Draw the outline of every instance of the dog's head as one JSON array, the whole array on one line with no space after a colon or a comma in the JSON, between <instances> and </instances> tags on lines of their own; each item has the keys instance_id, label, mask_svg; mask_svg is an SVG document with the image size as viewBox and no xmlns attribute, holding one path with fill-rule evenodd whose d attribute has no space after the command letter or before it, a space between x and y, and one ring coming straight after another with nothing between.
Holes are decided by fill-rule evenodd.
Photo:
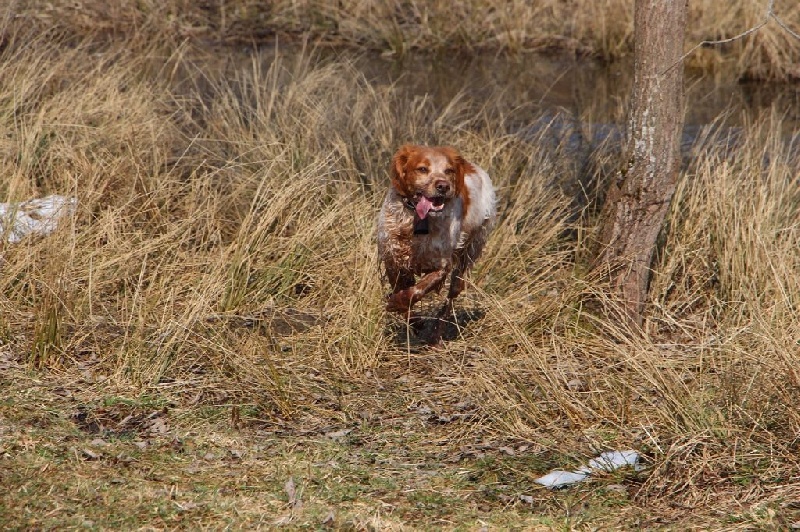
<instances>
[{"instance_id":1,"label":"dog's head","mask_svg":"<svg viewBox=\"0 0 800 532\"><path fill-rule=\"evenodd\" d=\"M470 164L452 147L431 147L416 145L403 145L393 156L390 170L392 186L415 210L419 218L423 220L429 215L435 215L443 210L447 202L465 191L464 178Z\"/></svg>"}]
</instances>

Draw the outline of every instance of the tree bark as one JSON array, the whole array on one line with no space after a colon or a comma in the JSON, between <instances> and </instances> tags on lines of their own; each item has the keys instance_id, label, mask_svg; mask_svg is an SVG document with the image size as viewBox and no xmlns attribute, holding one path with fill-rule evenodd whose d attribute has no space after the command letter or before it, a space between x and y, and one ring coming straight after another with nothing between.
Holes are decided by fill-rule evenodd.
<instances>
[{"instance_id":1,"label":"tree bark","mask_svg":"<svg viewBox=\"0 0 800 532\"><path fill-rule=\"evenodd\" d=\"M680 164L680 140L684 120L683 67L682 63L684 32L687 9L686 0L635 0L634 57L634 84L628 114L627 143L623 168L609 185L601 217L594 271L608 281L612 294L621 302L627 318L640 325L646 299L657 238L662 228L674 191Z\"/></svg>"}]
</instances>

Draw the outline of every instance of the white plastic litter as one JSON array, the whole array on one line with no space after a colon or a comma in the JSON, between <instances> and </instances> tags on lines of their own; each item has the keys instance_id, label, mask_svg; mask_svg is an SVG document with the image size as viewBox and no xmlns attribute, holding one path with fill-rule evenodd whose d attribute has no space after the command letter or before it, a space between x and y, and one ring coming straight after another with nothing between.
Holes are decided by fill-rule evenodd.
<instances>
[{"instance_id":1,"label":"white plastic litter","mask_svg":"<svg viewBox=\"0 0 800 532\"><path fill-rule=\"evenodd\" d=\"M610 472L625 466L633 466L636 471L641 469L639 462L640 454L633 450L626 450L624 451L612 451L604 452L589 461L587 466L583 466L573 471L569 471L555 470L535 480L535 482L544 486L550 489L554 489L571 485L586 480L593 472L600 471Z\"/></svg>"},{"instance_id":2,"label":"white plastic litter","mask_svg":"<svg viewBox=\"0 0 800 532\"><path fill-rule=\"evenodd\" d=\"M589 461L588 466L594 470L602 470L610 472L622 467L630 465L635 467L638 463L639 455L636 451L630 450L624 451L610 451L601 453L599 456Z\"/></svg>"},{"instance_id":3,"label":"white plastic litter","mask_svg":"<svg viewBox=\"0 0 800 532\"><path fill-rule=\"evenodd\" d=\"M584 480L588 477L588 473L584 473L579 471L569 471L555 470L535 480L538 483L552 489L574 484Z\"/></svg>"},{"instance_id":4,"label":"white plastic litter","mask_svg":"<svg viewBox=\"0 0 800 532\"><path fill-rule=\"evenodd\" d=\"M45 235L52 233L57 227L59 220L74 213L77 205L77 199L73 197L67 197L59 195L51 195L43 198L29 200L21 202L0 203L0 239L13 244L32 234Z\"/></svg>"}]
</instances>

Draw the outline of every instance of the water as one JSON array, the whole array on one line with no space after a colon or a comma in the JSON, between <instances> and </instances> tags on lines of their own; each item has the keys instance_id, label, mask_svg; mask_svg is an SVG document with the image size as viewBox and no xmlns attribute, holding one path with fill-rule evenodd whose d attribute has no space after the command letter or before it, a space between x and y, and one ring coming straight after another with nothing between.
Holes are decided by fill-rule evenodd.
<instances>
[{"instance_id":1,"label":"water","mask_svg":"<svg viewBox=\"0 0 800 532\"><path fill-rule=\"evenodd\" d=\"M354 65L372 84L394 84L407 98L425 97L441 108L458 96L479 103L492 99L502 99L515 109L514 121L522 127L535 121L543 115L551 115L558 111L565 111L584 123L612 132L620 132L625 119L625 110L632 84L633 61L609 63L571 57L530 54L516 55L442 53L434 55L411 55L397 59L376 54L334 50L309 51L281 46L280 52L270 47L235 51L205 50L203 62L208 69L252 68L253 52L265 71L279 52L286 64L292 64L299 54L308 54L320 61L342 60ZM685 123L689 132L696 132L707 123L736 128L745 127L774 112L781 117L787 139L800 131L800 83L739 83L731 76L721 72L706 74L699 71L686 71L686 110Z\"/></svg>"},{"instance_id":2,"label":"water","mask_svg":"<svg viewBox=\"0 0 800 532\"><path fill-rule=\"evenodd\" d=\"M538 55L510 56L485 55L469 56L452 54L432 56L413 56L394 61L375 55L358 55L353 62L374 83L394 83L411 97L426 95L439 105L444 105L461 92L476 101L500 97L517 104L533 104L536 113L564 110L582 119L604 124L623 123L626 103L631 89L633 65L631 61L606 64L590 60ZM705 75L697 71L688 71L686 75L687 125L703 125L712 123L725 113L724 125L735 127L744 126L775 110L784 117L787 133L798 130L800 122L800 84L739 83L721 74Z\"/></svg>"}]
</instances>

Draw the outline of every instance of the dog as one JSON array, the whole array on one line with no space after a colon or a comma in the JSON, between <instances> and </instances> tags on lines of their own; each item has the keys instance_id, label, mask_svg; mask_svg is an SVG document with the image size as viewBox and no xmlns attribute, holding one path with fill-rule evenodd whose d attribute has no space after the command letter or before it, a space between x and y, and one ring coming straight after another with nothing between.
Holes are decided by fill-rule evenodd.
<instances>
[{"instance_id":1,"label":"dog","mask_svg":"<svg viewBox=\"0 0 800 532\"><path fill-rule=\"evenodd\" d=\"M433 147L408 144L399 148L392 158L390 169L391 184L381 209L378 222L378 252L384 268L384 274L392 291L386 298L386 311L404 313L411 324L419 323L411 311L412 306L432 291L439 292L450 273L450 284L446 301L437 316L437 323L429 340L431 344L440 344L443 320L452 313L454 299L464 290L468 273L480 256L496 220L496 196L490 177L482 168L464 159L456 149L449 147Z\"/></svg>"}]
</instances>

